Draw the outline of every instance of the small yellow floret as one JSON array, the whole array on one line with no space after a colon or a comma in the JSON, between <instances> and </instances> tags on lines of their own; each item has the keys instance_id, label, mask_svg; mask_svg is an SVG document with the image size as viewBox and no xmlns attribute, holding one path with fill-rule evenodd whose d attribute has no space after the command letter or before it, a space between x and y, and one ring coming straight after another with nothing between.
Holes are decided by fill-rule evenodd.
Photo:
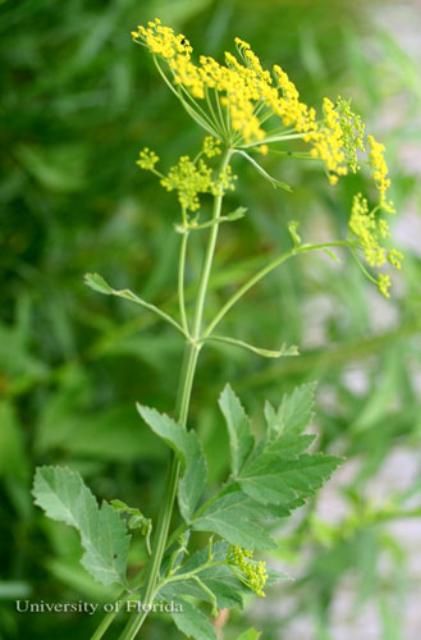
<instances>
[{"instance_id":1,"label":"small yellow floret","mask_svg":"<svg viewBox=\"0 0 421 640\"><path fill-rule=\"evenodd\" d=\"M387 251L381 244L381 240L385 238L389 235L389 225L385 220L376 216L379 207L370 210L366 199L359 193L354 197L349 226L364 254L365 259L370 266L374 268L378 268L384 266L388 261L395 269L400 269L403 261L403 254L398 250L394 248ZM377 285L379 290L385 297L389 297L389 291L391 284L390 276L386 274L379 274L377 281Z\"/></svg>"},{"instance_id":2,"label":"small yellow floret","mask_svg":"<svg viewBox=\"0 0 421 640\"><path fill-rule=\"evenodd\" d=\"M390 296L391 279L389 275L385 274L379 274L377 282L377 285L380 292L384 297L389 298Z\"/></svg>"},{"instance_id":3,"label":"small yellow floret","mask_svg":"<svg viewBox=\"0 0 421 640\"><path fill-rule=\"evenodd\" d=\"M390 187L391 182L388 176L388 167L384 155L385 149L384 145L380 143L370 134L367 138L369 146L369 161L372 171L373 178L380 195L380 204L384 210L390 213L394 212L393 204L387 200L387 193Z\"/></svg>"},{"instance_id":4,"label":"small yellow floret","mask_svg":"<svg viewBox=\"0 0 421 640\"><path fill-rule=\"evenodd\" d=\"M136 163L141 169L145 170L154 171L155 165L159 162L159 158L157 154L153 151L146 147L139 152L139 158Z\"/></svg>"},{"instance_id":5,"label":"small yellow floret","mask_svg":"<svg viewBox=\"0 0 421 640\"><path fill-rule=\"evenodd\" d=\"M354 197L349 224L350 229L358 240L368 264L373 267L380 267L384 265L386 261L386 252L379 242L378 226L374 212L369 210L367 199L363 197L360 192Z\"/></svg>"},{"instance_id":6,"label":"small yellow floret","mask_svg":"<svg viewBox=\"0 0 421 640\"><path fill-rule=\"evenodd\" d=\"M161 181L161 185L169 191L177 190L178 194L178 199L183 210L195 212L199 209L200 203L198 195L201 193L210 193L212 186L212 179L211 170L204 161L200 160L197 165L191 160L189 156L182 156L179 160L177 164L172 167L169 172Z\"/></svg>"},{"instance_id":7,"label":"small yellow floret","mask_svg":"<svg viewBox=\"0 0 421 640\"><path fill-rule=\"evenodd\" d=\"M388 252L388 254L387 258L390 264L398 270L402 269L402 262L404 258L403 253L398 250L394 248Z\"/></svg>"},{"instance_id":8,"label":"small yellow floret","mask_svg":"<svg viewBox=\"0 0 421 640\"><path fill-rule=\"evenodd\" d=\"M330 183L333 185L337 183L339 177L347 174L348 171L344 149L344 137L339 114L335 108L334 103L328 98L324 98L323 103L323 123L318 127L316 132L313 137L314 140L312 153L313 157L321 159L324 163L328 173Z\"/></svg>"},{"instance_id":9,"label":"small yellow floret","mask_svg":"<svg viewBox=\"0 0 421 640\"><path fill-rule=\"evenodd\" d=\"M232 545L229 550L228 561L238 569L242 575L242 579L245 584L260 597L265 597L264 588L266 584L268 577L265 561L257 561L253 560L253 552L245 549L237 545Z\"/></svg>"},{"instance_id":10,"label":"small yellow floret","mask_svg":"<svg viewBox=\"0 0 421 640\"><path fill-rule=\"evenodd\" d=\"M219 155L222 153L221 148L221 141L211 136L204 137L202 148L203 152L206 157L211 158Z\"/></svg>"}]
</instances>

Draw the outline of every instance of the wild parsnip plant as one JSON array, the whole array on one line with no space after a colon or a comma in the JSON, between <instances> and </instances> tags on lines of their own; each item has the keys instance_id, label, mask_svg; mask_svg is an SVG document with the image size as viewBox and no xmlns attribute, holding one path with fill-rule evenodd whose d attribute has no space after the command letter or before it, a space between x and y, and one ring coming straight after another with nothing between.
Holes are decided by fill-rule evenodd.
<instances>
[{"instance_id":1,"label":"wild parsnip plant","mask_svg":"<svg viewBox=\"0 0 421 640\"><path fill-rule=\"evenodd\" d=\"M181 335L185 343L174 418L142 404L137 406L141 420L173 451L165 491L156 521L118 499L99 504L78 473L63 467L38 467L33 488L36 503L53 519L78 529L84 552L81 563L96 580L105 585L117 585L121 592L116 608L103 619L91 640L103 639L120 611L130 612L120 640L135 639L155 604L170 614L181 633L197 640L215 640L216 632L212 621L221 609L241 608L250 593L262 598L277 576L259 555L275 547L274 535L280 522L315 493L337 467L339 459L310 450L314 437L304 432L311 418L315 386L308 383L280 399L278 408L267 402L263 409L266 432L257 440L245 409L229 384L222 390L218 402L229 435L231 467L229 476L219 489L211 493L207 483L207 463L194 425L189 424L189 405L201 350L210 342L222 342L251 352L251 357L276 358L298 356L297 347L283 344L276 349L252 345L233 336L218 333L222 320L256 284L288 260L308 253L323 251L334 257L333 248L348 248L366 275L389 297L390 275L382 269L388 264L400 269L402 254L388 245L389 227L386 217L395 211L388 195L390 184L383 146L371 135L366 136L364 124L346 99L324 99L320 113L302 102L296 87L281 66L266 71L248 43L236 38L236 55L226 52L224 64L204 55L195 62L189 41L156 19L132 33L133 40L149 51L159 74L195 123L204 130L205 137L195 156L184 155L169 168L162 168L156 151L144 147L136 164L143 170L152 172L165 190L176 193L181 213L173 228L179 236L178 287L179 317L175 317L127 289L117 291L98 274L87 274L86 283L97 292L130 301L157 315ZM348 237L315 244L301 239L297 222L287 223L292 245L250 276L223 304L214 317L208 318L206 304L220 227L227 224L238 225L247 213L244 203L233 211L224 209L224 195L235 190L237 179L232 162L241 173L241 162L248 162L269 184L288 192L292 187L269 174L264 165L269 152L288 156L292 162L307 159L318 163L332 186L348 174L367 170L373 177L373 190L367 196L357 192L351 207ZM189 242L193 233L208 236L194 301L187 301L185 287ZM135 536L142 535L150 559L142 572L129 580L127 570L130 541ZM259 636L252 630L242 637L252 640ZM206 201L212 201L212 214L206 215ZM206 539L205 545L197 550L197 541Z\"/></svg>"}]
</instances>

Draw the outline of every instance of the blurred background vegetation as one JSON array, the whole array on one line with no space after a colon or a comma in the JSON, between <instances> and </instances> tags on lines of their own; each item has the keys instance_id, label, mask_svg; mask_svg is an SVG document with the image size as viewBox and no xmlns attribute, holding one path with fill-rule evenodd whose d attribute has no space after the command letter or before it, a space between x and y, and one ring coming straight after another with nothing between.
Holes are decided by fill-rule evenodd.
<instances>
[{"instance_id":1,"label":"blurred background vegetation","mask_svg":"<svg viewBox=\"0 0 421 640\"><path fill-rule=\"evenodd\" d=\"M134 410L135 400L172 411L182 346L178 336L129 304L95 295L83 286L83 273L97 270L117 287L130 287L149 300L174 308L174 265L178 239L172 228L178 214L176 202L134 166L139 148L148 145L158 150L165 164L194 149L201 135L159 80L145 51L132 44L128 33L136 25L157 15L188 35L197 51L219 56L237 34L251 42L265 63L281 63L298 85L305 100L317 104L323 95L350 97L375 134L387 143L397 215L393 222L396 242L406 253L405 267L388 302L380 297L345 254L338 265L318 255L287 264L251 294L225 319L227 331L240 338L273 348L282 342L299 345L303 356L270 363L223 346L205 352L194 391L191 421L201 432L214 482L226 471L226 437L215 405L218 392L229 379L259 424L264 398L279 401L282 392L303 381L318 380L318 411L314 426L323 448L343 455L347 461L318 498L280 531L276 565L292 577L246 613L231 620L223 637L229 640L251 622L263 631L264 640L348 640L358 634L363 639L416 640L420 631L421 568L418 554L421 536L420 396L421 222L419 217L421 157L421 84L418 74L420 16L418 3L287 0L72 0L60 3L49 0L2 0L0 7L1 164L0 459L1 521L0 640L51 638L88 638L98 620L82 614L26 616L15 612L15 598L67 601L113 597L93 583L78 564L81 549L73 532L45 518L31 505L30 484L35 464L62 463L80 470L98 497L118 497L152 515L157 511L167 454L143 428ZM250 270L287 246L286 221L298 219L306 240L344 236L353 191L361 186L351 178L332 190L315 165L292 164L274 156L266 160L273 173L294 186L292 195L273 190L245 167L232 203L250 208L245 220L224 229L208 308L238 285ZM179 637L162 619L146 625L143 638ZM200 247L193 247L189 279L192 286L200 263ZM133 565L143 564L143 548L133 549Z\"/></svg>"}]
</instances>

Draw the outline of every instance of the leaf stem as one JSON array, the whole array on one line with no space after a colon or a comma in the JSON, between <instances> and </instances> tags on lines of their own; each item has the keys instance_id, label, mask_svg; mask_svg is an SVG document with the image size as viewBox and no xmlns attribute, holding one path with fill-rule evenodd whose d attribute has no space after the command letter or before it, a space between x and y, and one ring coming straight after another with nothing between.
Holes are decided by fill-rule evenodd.
<instances>
[{"instance_id":1,"label":"leaf stem","mask_svg":"<svg viewBox=\"0 0 421 640\"><path fill-rule=\"evenodd\" d=\"M154 313L170 324L174 327L181 333L185 335L184 328L171 316L158 307L144 300L138 296L128 289L119 290L111 289L110 291L110 295L128 300L137 304L145 308Z\"/></svg>"}]
</instances>

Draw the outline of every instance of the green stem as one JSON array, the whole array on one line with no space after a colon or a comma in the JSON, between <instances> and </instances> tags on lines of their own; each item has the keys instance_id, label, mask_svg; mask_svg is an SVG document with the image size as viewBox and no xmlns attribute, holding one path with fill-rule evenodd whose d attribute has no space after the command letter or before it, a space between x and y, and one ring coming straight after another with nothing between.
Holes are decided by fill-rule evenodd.
<instances>
[{"instance_id":1,"label":"green stem","mask_svg":"<svg viewBox=\"0 0 421 640\"><path fill-rule=\"evenodd\" d=\"M108 613L103 619L92 636L90 640L101 640L108 629L114 620L117 616L120 610L120 604L125 603L131 597L129 593L121 599L117 600L116 605L114 611Z\"/></svg>"},{"instance_id":2,"label":"green stem","mask_svg":"<svg viewBox=\"0 0 421 640\"><path fill-rule=\"evenodd\" d=\"M297 139L303 139L306 134L300 133L295 133L293 134L285 135L269 136L259 141L247 144L241 146L242 149L248 149L266 144L278 142L282 142Z\"/></svg>"},{"instance_id":3,"label":"green stem","mask_svg":"<svg viewBox=\"0 0 421 640\"><path fill-rule=\"evenodd\" d=\"M250 289L267 275L289 259L294 256L307 252L326 249L334 247L350 247L350 241L338 241L336 242L329 242L312 245L302 245L294 248L290 251L279 256L273 260L259 271L246 282L223 306L204 332L204 338L207 338L228 312Z\"/></svg>"},{"instance_id":4,"label":"green stem","mask_svg":"<svg viewBox=\"0 0 421 640\"><path fill-rule=\"evenodd\" d=\"M210 231L205 260L200 279L191 339L186 343L184 361L180 379L180 385L177 400L177 406L178 422L182 428L186 428L192 388L200 349L200 341L206 298L219 229L219 224L214 224ZM153 541L151 560L147 569L145 590L143 596L143 603L151 604L156 594L156 587L160 569L166 546L176 496L180 470L180 462L173 456L169 472L163 504L160 513ZM144 614L135 616L129 620L119 640L133 640L137 635L147 616ZM223 194L222 192L214 198L213 220L218 221L221 216ZM232 154L231 149L227 149L222 158L220 172L224 171L228 164Z\"/></svg>"},{"instance_id":5,"label":"green stem","mask_svg":"<svg viewBox=\"0 0 421 640\"><path fill-rule=\"evenodd\" d=\"M91 635L91 640L98 640L102 639L107 630L114 620L117 615L117 611L114 611L107 614L103 619L92 636Z\"/></svg>"},{"instance_id":6,"label":"green stem","mask_svg":"<svg viewBox=\"0 0 421 640\"><path fill-rule=\"evenodd\" d=\"M214 137L218 137L217 133L208 123L209 119L207 115L190 94L184 88L184 92L195 104L196 111L191 105L190 106L181 95L182 85L179 85L179 90L176 89L166 75L155 56L153 56L154 62L157 69L164 81L172 92L177 97L191 117L203 128Z\"/></svg>"},{"instance_id":7,"label":"green stem","mask_svg":"<svg viewBox=\"0 0 421 640\"><path fill-rule=\"evenodd\" d=\"M178 294L181 322L185 335L189 336L189 329L185 301L185 294L184 292L186 257L189 232L185 230L182 235L180 251L180 255L178 275Z\"/></svg>"}]
</instances>

